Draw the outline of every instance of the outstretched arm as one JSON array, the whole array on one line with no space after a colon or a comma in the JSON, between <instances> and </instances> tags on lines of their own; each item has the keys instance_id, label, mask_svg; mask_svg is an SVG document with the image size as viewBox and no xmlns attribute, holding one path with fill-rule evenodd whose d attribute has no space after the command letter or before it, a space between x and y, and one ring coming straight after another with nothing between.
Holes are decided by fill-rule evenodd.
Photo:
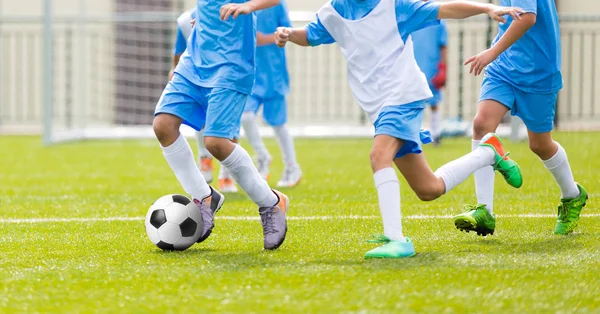
<instances>
[{"instance_id":1,"label":"outstretched arm","mask_svg":"<svg viewBox=\"0 0 600 314\"><path fill-rule=\"evenodd\" d=\"M472 1L452 1L441 3L438 12L438 19L462 19L481 14L488 14L493 20L503 23L507 21L501 16L510 15L516 20L520 19L519 14L524 12L520 8L504 7L497 6L492 4L480 3Z\"/></svg>"},{"instance_id":2,"label":"outstretched arm","mask_svg":"<svg viewBox=\"0 0 600 314\"><path fill-rule=\"evenodd\" d=\"M307 35L306 28L297 28L279 27L275 33L275 43L280 47L284 47L288 41L290 41L297 45L304 46L310 46Z\"/></svg>"},{"instance_id":3,"label":"outstretched arm","mask_svg":"<svg viewBox=\"0 0 600 314\"><path fill-rule=\"evenodd\" d=\"M227 20L231 15L234 19L243 14L249 14L253 12L269 8L278 5L280 2L280 0L251 0L244 3L230 3L222 6L220 10L220 14L221 20Z\"/></svg>"},{"instance_id":4,"label":"outstretched arm","mask_svg":"<svg viewBox=\"0 0 600 314\"><path fill-rule=\"evenodd\" d=\"M476 76L482 73L485 67L517 41L536 23L536 14L532 13L526 13L522 15L520 20L514 20L506 32L498 41L494 46L468 59L464 64L465 65L471 64L470 70L469 74L474 73Z\"/></svg>"}]
</instances>

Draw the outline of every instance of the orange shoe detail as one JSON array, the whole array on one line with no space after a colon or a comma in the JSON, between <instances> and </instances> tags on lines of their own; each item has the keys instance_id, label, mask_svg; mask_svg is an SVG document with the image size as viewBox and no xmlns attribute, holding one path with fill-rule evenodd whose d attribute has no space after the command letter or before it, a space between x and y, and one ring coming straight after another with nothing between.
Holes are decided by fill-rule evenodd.
<instances>
[{"instance_id":1,"label":"orange shoe detail","mask_svg":"<svg viewBox=\"0 0 600 314\"><path fill-rule=\"evenodd\" d=\"M491 136L482 143L487 144L494 147L494 148L500 156L502 156L504 160L508 160L508 157L504 150L502 143L498 137L494 135L492 136Z\"/></svg>"},{"instance_id":2,"label":"orange shoe detail","mask_svg":"<svg viewBox=\"0 0 600 314\"><path fill-rule=\"evenodd\" d=\"M289 200L288 196L276 190L273 190L274 193L278 196L279 200L279 202L275 205L281 210L285 213L287 210L289 204Z\"/></svg>"},{"instance_id":3,"label":"orange shoe detail","mask_svg":"<svg viewBox=\"0 0 600 314\"><path fill-rule=\"evenodd\" d=\"M203 157L202 159L201 157L200 164L201 168L200 170L204 172L212 171L213 169L213 159L209 157Z\"/></svg>"}]
</instances>

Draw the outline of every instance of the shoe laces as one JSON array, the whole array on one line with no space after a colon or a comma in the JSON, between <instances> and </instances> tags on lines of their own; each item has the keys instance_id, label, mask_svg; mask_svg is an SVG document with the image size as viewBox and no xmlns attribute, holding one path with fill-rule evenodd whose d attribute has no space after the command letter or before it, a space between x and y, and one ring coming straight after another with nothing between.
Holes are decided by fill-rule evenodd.
<instances>
[{"instance_id":1,"label":"shoe laces","mask_svg":"<svg viewBox=\"0 0 600 314\"><path fill-rule=\"evenodd\" d=\"M558 220L559 220L563 222L567 222L568 208L564 202L562 202L558 207Z\"/></svg>"},{"instance_id":2,"label":"shoe laces","mask_svg":"<svg viewBox=\"0 0 600 314\"><path fill-rule=\"evenodd\" d=\"M390 242L390 240L387 236L379 234L374 234L371 239L367 240L368 243L386 243Z\"/></svg>"},{"instance_id":3,"label":"shoe laces","mask_svg":"<svg viewBox=\"0 0 600 314\"><path fill-rule=\"evenodd\" d=\"M477 211L479 209L484 209L485 211L485 205L483 204L478 204L476 205L465 205L463 206L463 210L468 211Z\"/></svg>"},{"instance_id":4,"label":"shoe laces","mask_svg":"<svg viewBox=\"0 0 600 314\"><path fill-rule=\"evenodd\" d=\"M273 209L268 209L260 213L262 223L263 225L263 234L266 235L276 233L277 231L275 227L275 223L273 217L273 213L274 215Z\"/></svg>"}]
</instances>

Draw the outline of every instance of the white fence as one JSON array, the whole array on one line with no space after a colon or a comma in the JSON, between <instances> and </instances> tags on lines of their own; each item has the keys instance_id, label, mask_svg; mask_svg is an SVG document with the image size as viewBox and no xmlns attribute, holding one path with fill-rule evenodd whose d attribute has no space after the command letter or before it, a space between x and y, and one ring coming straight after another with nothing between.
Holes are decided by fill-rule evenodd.
<instances>
[{"instance_id":1,"label":"white fence","mask_svg":"<svg viewBox=\"0 0 600 314\"><path fill-rule=\"evenodd\" d=\"M0 133L39 133L43 131L45 121L52 133L48 134L51 141L61 137L61 133L74 138L90 136L90 130L105 132L110 129L116 134L126 135L125 129L136 129L147 135L153 107L161 92L169 67L176 12L138 12L125 14L77 15L53 16L51 38L52 50L50 55L44 48L45 29L43 15L29 16L0 15ZM353 100L346 82L345 63L336 45L313 48L289 46L288 54L292 85L289 112L291 126L312 126L312 132L317 134L325 130L349 131L358 126L366 126L366 119ZM600 61L598 57L600 50L600 17L562 16L563 64L565 87L559 98L558 121L561 127L567 129L600 129ZM461 117L467 120L473 117L481 79L470 76L461 65L464 59L485 49L488 36L486 19L472 19L464 21L449 21L449 76L442 110L445 117ZM302 25L312 20L313 13L294 12L292 16L295 24ZM51 61L50 83L44 76L44 70L48 63L45 58ZM52 86L51 100L44 96L44 86ZM52 104L45 115L45 104Z\"/></svg>"}]
</instances>

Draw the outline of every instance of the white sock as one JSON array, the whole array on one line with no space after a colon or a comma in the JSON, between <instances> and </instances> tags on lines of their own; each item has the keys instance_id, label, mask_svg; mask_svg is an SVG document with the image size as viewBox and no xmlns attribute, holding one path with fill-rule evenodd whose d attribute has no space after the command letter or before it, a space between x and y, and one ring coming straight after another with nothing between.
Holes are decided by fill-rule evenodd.
<instances>
[{"instance_id":1,"label":"white sock","mask_svg":"<svg viewBox=\"0 0 600 314\"><path fill-rule=\"evenodd\" d=\"M221 165L220 168L219 173L219 177L218 175L219 180L224 179L232 179L231 173L229 172L225 166Z\"/></svg>"},{"instance_id":2,"label":"white sock","mask_svg":"<svg viewBox=\"0 0 600 314\"><path fill-rule=\"evenodd\" d=\"M475 185L477 200L478 204L485 204L488 212L493 215L493 204L494 190L495 172L492 166L486 166L474 172ZM472 140L472 152L480 147L479 146L480 140Z\"/></svg>"},{"instance_id":3,"label":"white sock","mask_svg":"<svg viewBox=\"0 0 600 314\"><path fill-rule=\"evenodd\" d=\"M247 152L240 146L236 144L236 147L228 157L220 163L222 166L226 167L238 184L259 207L268 207L273 206L278 203L278 198L270 188L267 182L263 180L253 163L251 158Z\"/></svg>"},{"instance_id":4,"label":"white sock","mask_svg":"<svg viewBox=\"0 0 600 314\"><path fill-rule=\"evenodd\" d=\"M389 167L378 171L374 175L374 181L377 189L380 209L384 227L384 235L390 239L404 241L405 239L402 230L400 199L400 190L399 181L393 168Z\"/></svg>"},{"instance_id":5,"label":"white sock","mask_svg":"<svg viewBox=\"0 0 600 314\"><path fill-rule=\"evenodd\" d=\"M272 159L260 135L259 129L256 120L256 115L252 112L244 112L242 116L242 125L244 129L247 138L254 151L258 158L265 159Z\"/></svg>"},{"instance_id":6,"label":"white sock","mask_svg":"<svg viewBox=\"0 0 600 314\"><path fill-rule=\"evenodd\" d=\"M441 133L440 128L440 114L439 110L437 111L432 111L431 114L431 131L432 135L434 138L438 138L439 137Z\"/></svg>"},{"instance_id":7,"label":"white sock","mask_svg":"<svg viewBox=\"0 0 600 314\"><path fill-rule=\"evenodd\" d=\"M212 158L212 156L208 150L207 150L205 145L204 142L204 130L196 131L195 135L198 147L198 153L199 159L209 157L207 158Z\"/></svg>"},{"instance_id":8,"label":"white sock","mask_svg":"<svg viewBox=\"0 0 600 314\"><path fill-rule=\"evenodd\" d=\"M446 189L445 192L446 194L459 184L463 182L472 174L477 170L493 164L495 155L493 149L486 147L478 147L477 149L466 155L448 163L439 168L439 169L434 173L444 181Z\"/></svg>"},{"instance_id":9,"label":"white sock","mask_svg":"<svg viewBox=\"0 0 600 314\"><path fill-rule=\"evenodd\" d=\"M193 153L190 146L185 138L180 134L177 140L171 145L167 147L161 147L163 151L163 154L179 182L185 191L195 199L202 200L211 194L211 190L209 186L206 182L195 162Z\"/></svg>"},{"instance_id":10,"label":"white sock","mask_svg":"<svg viewBox=\"0 0 600 314\"><path fill-rule=\"evenodd\" d=\"M293 137L290 134L285 124L284 125L273 127L276 137L278 143L280 147L285 165L286 167L291 166L293 167L297 165L296 155L295 150Z\"/></svg>"},{"instance_id":11,"label":"white sock","mask_svg":"<svg viewBox=\"0 0 600 314\"><path fill-rule=\"evenodd\" d=\"M546 161L542 161L545 167L549 170L560 187L562 198L573 198L578 197L580 193L579 189L576 184L571 170L566 152L562 146L557 142L556 143L558 146L558 150L556 154L552 157Z\"/></svg>"}]
</instances>

